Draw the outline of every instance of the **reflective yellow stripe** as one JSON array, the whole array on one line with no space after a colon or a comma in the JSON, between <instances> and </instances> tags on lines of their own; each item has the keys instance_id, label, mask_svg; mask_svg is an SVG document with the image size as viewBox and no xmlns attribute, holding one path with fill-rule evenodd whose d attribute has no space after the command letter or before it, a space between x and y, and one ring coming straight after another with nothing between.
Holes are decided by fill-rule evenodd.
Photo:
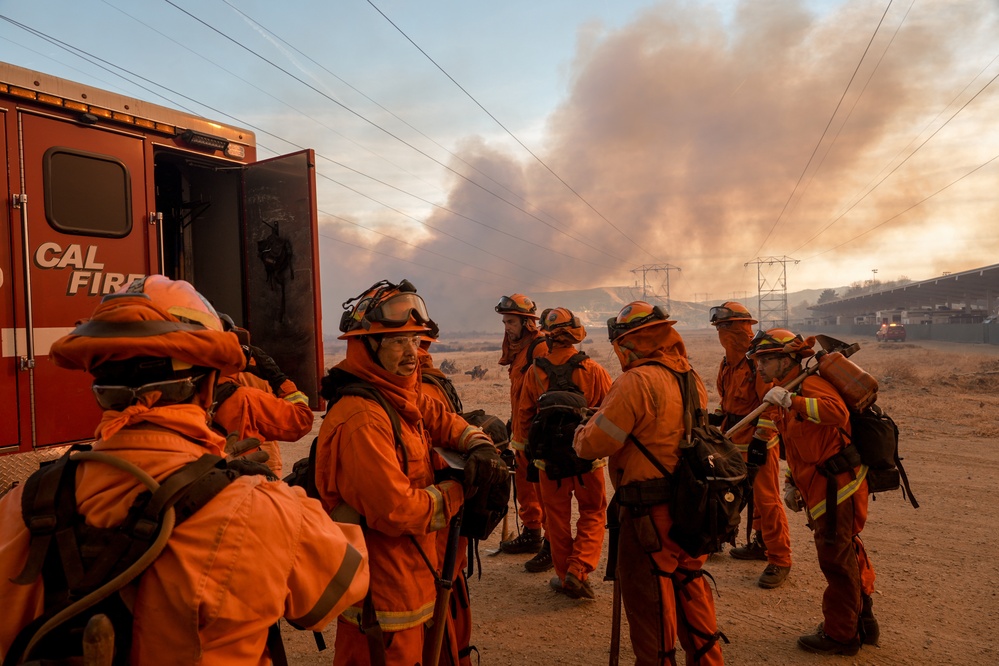
<instances>
[{"instance_id":1,"label":"reflective yellow stripe","mask_svg":"<svg viewBox=\"0 0 999 666\"><path fill-rule=\"evenodd\" d=\"M594 418L594 422L597 427L612 439L623 444L626 440L629 433L620 428L602 413L598 413Z\"/></svg>"},{"instance_id":2,"label":"reflective yellow stripe","mask_svg":"<svg viewBox=\"0 0 999 666\"><path fill-rule=\"evenodd\" d=\"M777 428L772 420L760 417L757 422L757 428L763 428L773 430Z\"/></svg>"},{"instance_id":3,"label":"reflective yellow stripe","mask_svg":"<svg viewBox=\"0 0 999 666\"><path fill-rule=\"evenodd\" d=\"M593 471L603 467L607 466L608 462L606 458L601 458L593 461L591 467L590 471ZM541 470L546 470L545 461L541 459L536 460L532 461L535 467Z\"/></svg>"},{"instance_id":4,"label":"reflective yellow stripe","mask_svg":"<svg viewBox=\"0 0 999 666\"><path fill-rule=\"evenodd\" d=\"M302 617L288 620L295 626L301 628L310 628L322 620L339 601L349 588L363 560L362 554L348 543L341 565L312 609Z\"/></svg>"},{"instance_id":5,"label":"reflective yellow stripe","mask_svg":"<svg viewBox=\"0 0 999 666\"><path fill-rule=\"evenodd\" d=\"M408 611L386 611L376 610L376 617L383 631L399 631L418 626L430 619L433 613L434 600L417 609ZM360 606L351 606L340 615L343 620L355 626L360 626L361 610Z\"/></svg>"},{"instance_id":6,"label":"reflective yellow stripe","mask_svg":"<svg viewBox=\"0 0 999 666\"><path fill-rule=\"evenodd\" d=\"M526 450L526 442L522 442L517 440L511 440L510 445L513 449L518 451L522 451L522 452Z\"/></svg>"},{"instance_id":7,"label":"reflective yellow stripe","mask_svg":"<svg viewBox=\"0 0 999 666\"><path fill-rule=\"evenodd\" d=\"M857 478L838 490L837 495L837 505L841 503L854 494L866 477L868 466L861 464ZM815 506L809 509L809 513L814 520L826 513L826 501L823 500ZM827 480L828 483L833 480Z\"/></svg>"},{"instance_id":8,"label":"reflective yellow stripe","mask_svg":"<svg viewBox=\"0 0 999 666\"><path fill-rule=\"evenodd\" d=\"M302 403L308 404L308 397L303 393L299 391L294 392L284 396L284 400L295 404Z\"/></svg>"},{"instance_id":9,"label":"reflective yellow stripe","mask_svg":"<svg viewBox=\"0 0 999 666\"><path fill-rule=\"evenodd\" d=\"M818 404L817 398L802 398L805 402L806 413L809 420L816 423L820 423Z\"/></svg>"},{"instance_id":10,"label":"reflective yellow stripe","mask_svg":"<svg viewBox=\"0 0 999 666\"><path fill-rule=\"evenodd\" d=\"M459 437L458 446L458 450L462 452L466 452L476 443L475 440L481 440L481 443L487 443L491 442L488 437L481 428L473 426L467 426Z\"/></svg>"},{"instance_id":11,"label":"reflective yellow stripe","mask_svg":"<svg viewBox=\"0 0 999 666\"><path fill-rule=\"evenodd\" d=\"M446 526L447 522L444 512L445 501L442 494L437 486L432 485L424 489L430 496L433 507L431 518L429 526L429 531L434 531L439 530Z\"/></svg>"}]
</instances>

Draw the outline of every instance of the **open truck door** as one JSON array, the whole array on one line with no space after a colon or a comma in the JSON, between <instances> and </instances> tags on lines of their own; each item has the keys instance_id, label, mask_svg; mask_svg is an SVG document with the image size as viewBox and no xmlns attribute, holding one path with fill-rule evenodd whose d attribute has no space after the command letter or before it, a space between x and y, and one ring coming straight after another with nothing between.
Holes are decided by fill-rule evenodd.
<instances>
[{"instance_id":1,"label":"open truck door","mask_svg":"<svg viewBox=\"0 0 999 666\"><path fill-rule=\"evenodd\" d=\"M245 292L245 326L250 332L252 342L266 351L309 398L313 410L320 409L319 380L324 371L319 272L318 267L318 231L315 189L315 157L311 149L244 166L243 189Z\"/></svg>"}]
</instances>

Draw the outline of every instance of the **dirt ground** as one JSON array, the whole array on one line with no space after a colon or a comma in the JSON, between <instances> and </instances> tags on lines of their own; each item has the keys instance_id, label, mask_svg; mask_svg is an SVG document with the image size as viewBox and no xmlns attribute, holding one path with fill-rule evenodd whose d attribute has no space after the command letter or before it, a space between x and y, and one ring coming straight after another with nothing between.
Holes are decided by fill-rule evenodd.
<instances>
[{"instance_id":1,"label":"dirt ground","mask_svg":"<svg viewBox=\"0 0 999 666\"><path fill-rule=\"evenodd\" d=\"M872 338L857 340L864 346L853 359L880 380L879 404L896 420L901 432L900 452L920 509L913 509L899 492L875 496L863 537L877 574L874 610L881 627L880 647L865 646L856 657L821 657L803 652L794 645L798 635L812 631L821 620L821 595L825 585L817 564L812 538L801 514L789 515L794 563L784 587L766 591L755 585L765 563L737 561L726 554L712 556L705 567L717 581L717 619L730 642L723 650L728 664L999 664L999 541L996 537L999 514L999 347L942 343L876 343ZM607 663L610 638L612 585L602 580L606 555L591 578L597 601L571 600L548 589L549 574L529 574L522 565L531 555L493 555L499 540L498 532L480 548L482 574L470 580L474 627L472 642L486 665ZM454 379L466 409L482 408L505 419L509 416L507 375L496 363L498 351L435 354L437 364L449 359L459 367ZM715 405L714 378L722 352L713 331L682 331L693 366L703 376ZM310 633L284 630L291 664L330 664L334 630L324 632L331 649L318 654ZM583 348L616 377L621 368L602 335ZM312 436L283 448L285 467L306 454ZM633 663L625 619L622 635L621 663ZM490 370L481 381L463 374L477 364Z\"/></svg>"}]
</instances>

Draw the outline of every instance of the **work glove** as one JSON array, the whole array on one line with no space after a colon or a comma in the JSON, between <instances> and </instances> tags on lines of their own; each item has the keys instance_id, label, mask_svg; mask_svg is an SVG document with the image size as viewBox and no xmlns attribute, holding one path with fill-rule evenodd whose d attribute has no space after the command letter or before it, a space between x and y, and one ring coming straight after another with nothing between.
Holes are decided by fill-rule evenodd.
<instances>
[{"instance_id":1,"label":"work glove","mask_svg":"<svg viewBox=\"0 0 999 666\"><path fill-rule=\"evenodd\" d=\"M725 422L725 414L721 412L710 412L707 417L709 425L717 427L722 428Z\"/></svg>"},{"instance_id":2,"label":"work glove","mask_svg":"<svg viewBox=\"0 0 999 666\"><path fill-rule=\"evenodd\" d=\"M763 401L780 407L786 410L790 410L792 402L791 394L788 390L781 386L775 386L767 392L763 398Z\"/></svg>"},{"instance_id":3,"label":"work glove","mask_svg":"<svg viewBox=\"0 0 999 666\"><path fill-rule=\"evenodd\" d=\"M247 371L267 381L276 395L280 395L280 388L284 381L288 379L287 375L283 373L275 361L261 349L258 347L250 346L251 356L255 363L247 365Z\"/></svg>"},{"instance_id":4,"label":"work glove","mask_svg":"<svg viewBox=\"0 0 999 666\"><path fill-rule=\"evenodd\" d=\"M785 479L783 498L784 503L787 508L794 512L800 512L804 509L805 505L801 494L793 483Z\"/></svg>"},{"instance_id":5,"label":"work glove","mask_svg":"<svg viewBox=\"0 0 999 666\"><path fill-rule=\"evenodd\" d=\"M494 484L504 481L509 476L509 471L495 446L490 443L482 443L473 446L468 452L468 456L464 469L463 484L466 500L470 497L480 488L488 488Z\"/></svg>"}]
</instances>

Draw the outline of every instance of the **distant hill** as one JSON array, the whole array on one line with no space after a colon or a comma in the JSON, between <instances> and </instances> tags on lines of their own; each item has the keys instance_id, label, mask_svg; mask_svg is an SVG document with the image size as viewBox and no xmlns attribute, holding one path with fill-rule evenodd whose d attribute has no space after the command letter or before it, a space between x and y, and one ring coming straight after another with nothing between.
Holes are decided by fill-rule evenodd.
<instances>
[{"instance_id":1,"label":"distant hill","mask_svg":"<svg viewBox=\"0 0 999 666\"><path fill-rule=\"evenodd\" d=\"M552 292L543 292L535 294L539 309L551 307L567 307L580 317L587 328L594 326L605 326L608 318L616 315L624 305L632 301L642 299L641 289L636 287L619 286ZM684 328L704 328L709 326L708 317L709 308L722 302L700 303L672 299L668 307L663 298L656 303L669 311L671 318L677 320L677 326ZM803 290L786 294L791 321L810 316L809 310L800 306L804 302L814 305L825 288ZM753 294L743 301L752 313L757 310L757 296ZM836 287L837 294L843 294L848 287Z\"/></svg>"}]
</instances>

